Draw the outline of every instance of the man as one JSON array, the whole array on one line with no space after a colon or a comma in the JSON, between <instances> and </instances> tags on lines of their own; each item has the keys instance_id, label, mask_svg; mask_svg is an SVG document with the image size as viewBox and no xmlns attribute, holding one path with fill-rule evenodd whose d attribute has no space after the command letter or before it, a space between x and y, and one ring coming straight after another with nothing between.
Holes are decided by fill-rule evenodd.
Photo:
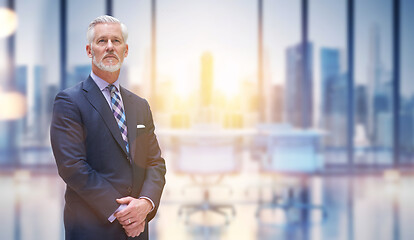
<instances>
[{"instance_id":1,"label":"man","mask_svg":"<svg viewBox=\"0 0 414 240\"><path fill-rule=\"evenodd\" d=\"M108 16L101 16L92 21L87 32L88 43L86 47L87 54L92 60L92 71L89 77L75 86L60 92L55 98L51 128L51 142L59 173L67 186L65 196L64 221L66 239L80 240L129 239L148 239L148 222L154 217L158 207L165 182L166 169L154 131L154 125L150 108L147 102L119 85L120 68L128 52L127 38L128 34L126 27L118 19Z\"/></svg>"}]
</instances>

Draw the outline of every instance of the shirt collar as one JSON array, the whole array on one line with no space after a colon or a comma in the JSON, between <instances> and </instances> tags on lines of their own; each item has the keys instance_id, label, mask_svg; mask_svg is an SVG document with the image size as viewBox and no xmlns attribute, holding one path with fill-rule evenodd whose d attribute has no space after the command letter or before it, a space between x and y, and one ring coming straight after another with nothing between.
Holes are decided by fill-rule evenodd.
<instances>
[{"instance_id":1,"label":"shirt collar","mask_svg":"<svg viewBox=\"0 0 414 240\"><path fill-rule=\"evenodd\" d=\"M93 80L97 85L101 91L103 91L108 87L106 86L110 85L109 83L99 77L91 71L91 73L90 75ZM115 85L118 91L119 91L119 78L111 85Z\"/></svg>"}]
</instances>

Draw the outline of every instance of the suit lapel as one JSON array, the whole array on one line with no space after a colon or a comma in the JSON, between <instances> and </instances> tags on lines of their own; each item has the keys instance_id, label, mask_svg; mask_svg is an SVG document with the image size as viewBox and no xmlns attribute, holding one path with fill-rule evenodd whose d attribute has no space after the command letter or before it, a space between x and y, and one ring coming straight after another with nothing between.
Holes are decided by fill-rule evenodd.
<instances>
[{"instance_id":1,"label":"suit lapel","mask_svg":"<svg viewBox=\"0 0 414 240\"><path fill-rule=\"evenodd\" d=\"M125 110L127 125L128 137L130 148L131 157L133 158L135 155L135 142L136 132L137 114L137 110L135 105L134 104L133 95L129 92L125 90L121 85L120 87L120 93L121 93Z\"/></svg>"},{"instance_id":2,"label":"suit lapel","mask_svg":"<svg viewBox=\"0 0 414 240\"><path fill-rule=\"evenodd\" d=\"M101 92L99 88L90 76L83 84L84 94L90 103L98 112L101 116L112 135L118 144L123 150L126 155L127 155L125 144L122 138L121 133L111 110L105 98Z\"/></svg>"}]
</instances>

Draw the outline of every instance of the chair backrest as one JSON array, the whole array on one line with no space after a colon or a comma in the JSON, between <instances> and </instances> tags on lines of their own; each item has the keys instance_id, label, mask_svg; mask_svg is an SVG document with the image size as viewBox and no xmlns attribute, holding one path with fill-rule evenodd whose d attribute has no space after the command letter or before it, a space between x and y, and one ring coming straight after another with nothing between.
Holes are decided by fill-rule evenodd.
<instances>
[{"instance_id":1,"label":"chair backrest","mask_svg":"<svg viewBox=\"0 0 414 240\"><path fill-rule=\"evenodd\" d=\"M295 130L291 128L282 130L278 129L276 132L274 129L269 131L259 131L258 139L259 137L261 144L264 144L265 157L261 159L261 167L262 171L270 172L306 174L319 172L323 167L323 163L321 155L319 152L319 139L322 134L318 132L310 130Z\"/></svg>"},{"instance_id":2,"label":"chair backrest","mask_svg":"<svg viewBox=\"0 0 414 240\"><path fill-rule=\"evenodd\" d=\"M216 136L212 135L210 136L187 136L176 139L175 144L176 153L175 166L175 170L178 172L190 174L214 174L233 173L239 170L238 156L240 152L239 147L239 137L229 136Z\"/></svg>"}]
</instances>

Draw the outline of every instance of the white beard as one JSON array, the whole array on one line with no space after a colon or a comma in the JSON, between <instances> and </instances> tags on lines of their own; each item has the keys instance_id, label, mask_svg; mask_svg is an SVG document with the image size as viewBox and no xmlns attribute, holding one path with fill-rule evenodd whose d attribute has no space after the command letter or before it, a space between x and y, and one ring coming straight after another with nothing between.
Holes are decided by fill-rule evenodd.
<instances>
[{"instance_id":1,"label":"white beard","mask_svg":"<svg viewBox=\"0 0 414 240\"><path fill-rule=\"evenodd\" d=\"M114 72L118 71L121 67L122 66L122 62L120 61L115 65L104 65L101 60L99 63L96 59L94 51L92 50L91 52L93 57L92 59L95 66L104 71L110 72ZM113 54L115 54L118 58L119 60L119 56L114 52ZM103 57L104 58L106 55L103 56Z\"/></svg>"}]
</instances>

